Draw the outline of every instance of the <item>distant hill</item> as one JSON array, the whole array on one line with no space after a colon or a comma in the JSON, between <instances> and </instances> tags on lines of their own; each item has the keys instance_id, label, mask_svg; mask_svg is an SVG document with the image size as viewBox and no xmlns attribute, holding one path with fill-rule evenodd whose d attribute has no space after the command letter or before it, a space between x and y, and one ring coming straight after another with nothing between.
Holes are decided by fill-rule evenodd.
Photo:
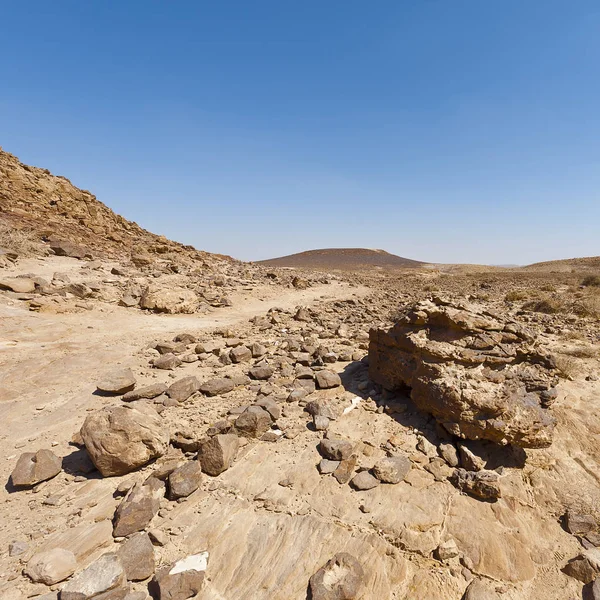
<instances>
[{"instance_id":1,"label":"distant hill","mask_svg":"<svg viewBox=\"0 0 600 600\"><path fill-rule=\"evenodd\" d=\"M586 257L549 261L536 263L522 267L524 270L547 271L588 271L586 270L600 271L600 256L594 257Z\"/></svg>"},{"instance_id":2,"label":"distant hill","mask_svg":"<svg viewBox=\"0 0 600 600\"><path fill-rule=\"evenodd\" d=\"M377 249L351 248L332 248L312 250L273 259L258 261L258 264L269 266L334 270L360 270L376 268L389 269L398 269L424 267L427 263L405 258Z\"/></svg>"}]
</instances>

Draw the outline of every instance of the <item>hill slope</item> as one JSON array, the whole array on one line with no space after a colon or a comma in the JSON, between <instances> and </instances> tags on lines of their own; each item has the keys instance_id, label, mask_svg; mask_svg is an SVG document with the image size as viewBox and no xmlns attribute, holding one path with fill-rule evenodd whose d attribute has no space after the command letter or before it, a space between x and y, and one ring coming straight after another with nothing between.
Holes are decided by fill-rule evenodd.
<instances>
[{"instance_id":1,"label":"hill slope","mask_svg":"<svg viewBox=\"0 0 600 600\"><path fill-rule=\"evenodd\" d=\"M585 257L548 261L531 264L522 268L526 270L545 271L569 271L573 270L577 271L584 270L582 271L589 270L600 271L600 256L596 256L594 257Z\"/></svg>"},{"instance_id":2,"label":"hill slope","mask_svg":"<svg viewBox=\"0 0 600 600\"><path fill-rule=\"evenodd\" d=\"M312 250L277 258L260 261L257 263L269 266L302 268L354 270L368 269L376 267L388 269L411 268L424 266L426 263L397 256L381 250L358 248L333 248Z\"/></svg>"},{"instance_id":3,"label":"hill slope","mask_svg":"<svg viewBox=\"0 0 600 600\"><path fill-rule=\"evenodd\" d=\"M116 214L88 191L77 188L65 177L52 175L48 170L23 164L16 157L0 149L0 233L7 237L15 232L21 232L32 240L33 244L44 241L66 240L90 250L96 256L125 256L142 251L161 255L164 259L171 255L189 259L203 259L211 255L152 233ZM6 242L0 238L0 247Z\"/></svg>"}]
</instances>

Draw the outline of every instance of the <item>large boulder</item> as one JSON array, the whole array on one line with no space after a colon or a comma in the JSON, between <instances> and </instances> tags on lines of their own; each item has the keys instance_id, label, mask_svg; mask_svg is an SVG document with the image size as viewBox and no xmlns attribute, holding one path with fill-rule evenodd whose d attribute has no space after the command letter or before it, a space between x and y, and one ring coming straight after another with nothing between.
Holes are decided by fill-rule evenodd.
<instances>
[{"instance_id":1,"label":"large boulder","mask_svg":"<svg viewBox=\"0 0 600 600\"><path fill-rule=\"evenodd\" d=\"M87 417L81 429L81 437L92 460L103 476L123 475L140 467L165 453L169 443L169 432L164 426L158 414L151 408L143 412L129 405L110 407L94 412Z\"/></svg>"},{"instance_id":2,"label":"large boulder","mask_svg":"<svg viewBox=\"0 0 600 600\"><path fill-rule=\"evenodd\" d=\"M405 309L394 327L388 331L374 330L370 331L369 372L371 379L389 390L410 388L412 401L421 409L432 414L450 433L465 438L490 440L497 443L535 448L548 447L551 443L555 421L545 407L544 400L556 383L555 361L536 345L534 336L520 325L473 304L455 304L437 299L420 302Z\"/></svg>"},{"instance_id":3,"label":"large boulder","mask_svg":"<svg viewBox=\"0 0 600 600\"><path fill-rule=\"evenodd\" d=\"M199 299L194 291L183 288L172 288L172 289L149 286L144 292L140 301L140 307L157 312L173 314L183 313L190 314L196 312L199 306Z\"/></svg>"}]
</instances>

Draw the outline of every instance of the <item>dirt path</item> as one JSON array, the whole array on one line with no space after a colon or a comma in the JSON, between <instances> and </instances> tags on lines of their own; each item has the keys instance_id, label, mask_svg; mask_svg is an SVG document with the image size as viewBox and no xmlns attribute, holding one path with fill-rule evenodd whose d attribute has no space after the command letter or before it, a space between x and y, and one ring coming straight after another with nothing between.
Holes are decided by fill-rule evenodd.
<instances>
[{"instance_id":1,"label":"dirt path","mask_svg":"<svg viewBox=\"0 0 600 600\"><path fill-rule=\"evenodd\" d=\"M196 334L216 328L244 323L254 316L264 314L273 306L290 309L298 305L311 305L314 301L365 295L367 288L350 288L347 284L334 283L302 290L292 290L281 292L281 288L256 288L251 291L239 291L231 295L234 306L217 310L207 315L156 315L104 304L90 311L67 314L30 313L20 302L0 305L0 415L3 425L0 441L0 449L4 456L15 454L15 446L27 445L38 446L41 439L64 443L81 422L86 410L97 397L93 396L94 384L106 369L122 365L134 368L149 361L141 350L150 343L161 339L170 340L174 335L185 331ZM7 477L11 461L1 469Z\"/></svg>"}]
</instances>

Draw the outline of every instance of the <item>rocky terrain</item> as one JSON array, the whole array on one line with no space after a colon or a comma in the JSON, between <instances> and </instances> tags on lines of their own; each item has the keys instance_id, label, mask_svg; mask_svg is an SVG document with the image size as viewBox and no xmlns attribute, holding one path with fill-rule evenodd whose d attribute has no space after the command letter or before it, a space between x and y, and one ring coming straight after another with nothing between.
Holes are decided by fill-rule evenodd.
<instances>
[{"instance_id":1,"label":"rocky terrain","mask_svg":"<svg viewBox=\"0 0 600 600\"><path fill-rule=\"evenodd\" d=\"M246 264L165 241L119 218L87 193L3 153L0 157L0 219L4 224L0 279L0 436L2 489L0 499L0 598L84 599L324 600L389 598L395 600L567 600L600 598L600 493L598 437L600 426L600 283L587 269L446 271L430 267L388 271L294 269Z\"/></svg>"}]
</instances>

